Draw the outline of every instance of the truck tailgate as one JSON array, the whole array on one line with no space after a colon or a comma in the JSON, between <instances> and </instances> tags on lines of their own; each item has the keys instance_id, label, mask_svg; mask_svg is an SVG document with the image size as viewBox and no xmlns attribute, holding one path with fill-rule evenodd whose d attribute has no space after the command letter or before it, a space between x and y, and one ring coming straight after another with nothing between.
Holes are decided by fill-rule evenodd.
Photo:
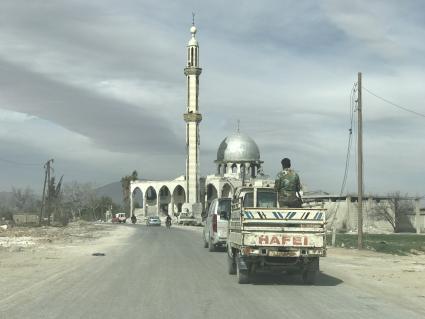
<instances>
[{"instance_id":1,"label":"truck tailgate","mask_svg":"<svg viewBox=\"0 0 425 319\"><path fill-rule=\"evenodd\" d=\"M295 209L258 208L254 209L247 209L243 211L241 218L242 227L241 231L243 245L258 246L306 247L323 247L327 245L324 241L325 233L325 210L315 209Z\"/></svg>"}]
</instances>

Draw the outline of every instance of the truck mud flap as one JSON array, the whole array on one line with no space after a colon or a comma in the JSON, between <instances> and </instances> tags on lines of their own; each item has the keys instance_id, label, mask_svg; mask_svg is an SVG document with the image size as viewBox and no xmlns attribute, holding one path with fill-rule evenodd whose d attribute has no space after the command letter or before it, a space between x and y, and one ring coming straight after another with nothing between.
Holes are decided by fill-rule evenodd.
<instances>
[{"instance_id":1,"label":"truck mud flap","mask_svg":"<svg viewBox=\"0 0 425 319\"><path fill-rule=\"evenodd\" d=\"M245 258L239 256L236 259L237 264L238 262L238 266L240 270L244 270L248 271L249 269L249 268L246 262Z\"/></svg>"}]
</instances>

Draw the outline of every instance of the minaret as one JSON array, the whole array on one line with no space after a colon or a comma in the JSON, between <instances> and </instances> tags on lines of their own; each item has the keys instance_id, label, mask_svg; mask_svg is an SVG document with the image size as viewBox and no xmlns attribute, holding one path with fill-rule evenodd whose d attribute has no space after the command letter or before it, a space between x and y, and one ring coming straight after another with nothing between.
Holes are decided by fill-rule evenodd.
<instances>
[{"instance_id":1,"label":"minaret","mask_svg":"<svg viewBox=\"0 0 425 319\"><path fill-rule=\"evenodd\" d=\"M195 36L197 30L193 22L190 30L191 34L191 38L188 43L187 48L187 65L183 72L187 78L187 108L184 117L186 124L186 146L187 150L186 167L186 188L187 192L186 197L186 203L192 208L199 206L200 205L192 205L200 202L199 185L199 147L200 143L199 132L199 124L203 118L199 112L198 96L199 94L199 77L202 71L202 70L199 66L199 46Z\"/></svg>"}]
</instances>

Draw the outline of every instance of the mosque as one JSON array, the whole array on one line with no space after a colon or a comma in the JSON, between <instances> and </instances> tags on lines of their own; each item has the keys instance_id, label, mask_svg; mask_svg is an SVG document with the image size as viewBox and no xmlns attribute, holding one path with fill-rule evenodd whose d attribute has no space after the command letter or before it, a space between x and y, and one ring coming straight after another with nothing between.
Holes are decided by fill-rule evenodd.
<instances>
[{"instance_id":1,"label":"mosque","mask_svg":"<svg viewBox=\"0 0 425 319\"><path fill-rule=\"evenodd\" d=\"M161 216L167 215L176 216L187 209L197 218L201 217L202 212L206 210L213 199L225 197L232 197L236 188L246 181L258 178L264 178L259 148L253 139L239 131L228 136L222 141L218 148L217 157L215 161L217 168L215 173L204 177L199 176L199 156L200 136L199 125L202 119L198 104L199 90L199 81L202 70L199 66L199 46L196 36L197 29L193 23L190 29L191 37L187 46L187 64L184 71L187 81L187 107L183 117L186 124L186 167L185 174L173 180L153 181L145 181L137 180L130 183L130 195L131 212L141 217L154 215ZM137 193L139 208L135 207Z\"/></svg>"}]
</instances>

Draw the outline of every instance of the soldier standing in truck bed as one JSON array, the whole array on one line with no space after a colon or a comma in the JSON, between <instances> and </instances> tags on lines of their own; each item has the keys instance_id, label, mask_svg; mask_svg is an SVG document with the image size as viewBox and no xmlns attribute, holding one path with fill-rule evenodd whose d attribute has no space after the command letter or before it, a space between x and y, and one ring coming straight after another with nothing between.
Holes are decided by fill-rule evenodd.
<instances>
[{"instance_id":1,"label":"soldier standing in truck bed","mask_svg":"<svg viewBox=\"0 0 425 319\"><path fill-rule=\"evenodd\" d=\"M275 182L275 189L278 193L279 206L289 208L301 208L302 202L300 193L301 187L300 180L298 174L289 167L291 167L291 163L289 158L285 158L281 160L282 167L282 171L278 173Z\"/></svg>"}]
</instances>

